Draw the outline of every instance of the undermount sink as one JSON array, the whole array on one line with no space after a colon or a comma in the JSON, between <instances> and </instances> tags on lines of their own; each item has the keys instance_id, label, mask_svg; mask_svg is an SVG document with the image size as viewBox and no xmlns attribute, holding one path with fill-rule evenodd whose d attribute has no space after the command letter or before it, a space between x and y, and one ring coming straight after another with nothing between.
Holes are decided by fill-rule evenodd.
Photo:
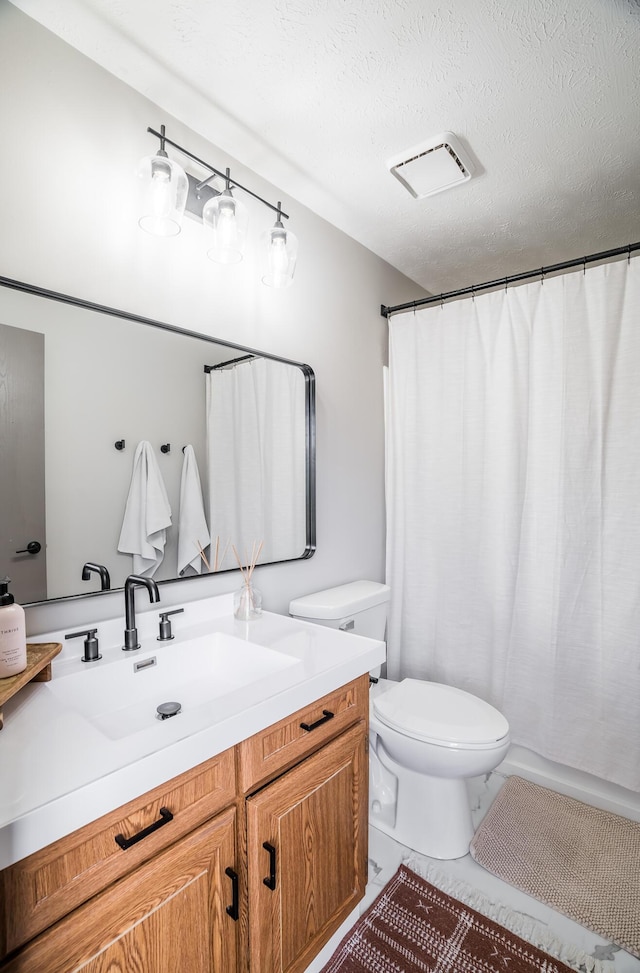
<instances>
[{"instance_id":1,"label":"undermount sink","mask_svg":"<svg viewBox=\"0 0 640 973\"><path fill-rule=\"evenodd\" d=\"M93 664L84 671L61 676L46 684L49 691L66 706L80 714L108 737L121 739L142 731L181 721L197 712L209 722L229 716L235 711L259 701L291 684L299 659L219 631L187 642L177 642L126 656L105 665ZM180 703L180 711L170 719L160 720L156 707L169 702Z\"/></svg>"}]
</instances>

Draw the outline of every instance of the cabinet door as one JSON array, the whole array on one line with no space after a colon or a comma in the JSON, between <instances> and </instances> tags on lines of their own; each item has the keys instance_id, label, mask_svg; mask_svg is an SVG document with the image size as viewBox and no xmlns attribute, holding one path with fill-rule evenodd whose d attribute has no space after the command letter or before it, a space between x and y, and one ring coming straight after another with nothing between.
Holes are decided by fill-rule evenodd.
<instances>
[{"instance_id":1,"label":"cabinet door","mask_svg":"<svg viewBox=\"0 0 640 973\"><path fill-rule=\"evenodd\" d=\"M251 973L296 973L303 970L364 895L366 879L367 829L367 757L365 723L359 723L246 801L249 886L249 952Z\"/></svg>"},{"instance_id":2,"label":"cabinet door","mask_svg":"<svg viewBox=\"0 0 640 973\"><path fill-rule=\"evenodd\" d=\"M233 973L237 968L237 922L225 911L232 903L232 883L224 869L236 867L235 809L231 808L187 836L88 902L30 943L2 968L3 973L68 973L81 969L83 973L211 973Z\"/></svg>"}]
</instances>

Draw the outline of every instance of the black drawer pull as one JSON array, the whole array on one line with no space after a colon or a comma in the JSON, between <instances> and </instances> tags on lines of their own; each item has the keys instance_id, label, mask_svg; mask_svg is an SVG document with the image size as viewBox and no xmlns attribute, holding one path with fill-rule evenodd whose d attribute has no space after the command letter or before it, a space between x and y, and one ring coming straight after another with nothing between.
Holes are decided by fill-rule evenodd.
<instances>
[{"instance_id":1,"label":"black drawer pull","mask_svg":"<svg viewBox=\"0 0 640 973\"><path fill-rule=\"evenodd\" d=\"M225 870L225 875L231 879L232 885L232 904L226 907L227 914L235 921L237 921L239 917L239 899L238 876L236 872L228 866Z\"/></svg>"},{"instance_id":2,"label":"black drawer pull","mask_svg":"<svg viewBox=\"0 0 640 973\"><path fill-rule=\"evenodd\" d=\"M114 837L116 842L122 850L126 850L135 844L148 836L173 819L173 814L166 808L162 807L159 812L161 818L136 834L129 838L125 838L123 834L118 834Z\"/></svg>"},{"instance_id":3,"label":"black drawer pull","mask_svg":"<svg viewBox=\"0 0 640 973\"><path fill-rule=\"evenodd\" d=\"M263 847L269 854L269 869L270 873L268 877L263 878L263 882L272 892L276 887L276 848L267 842L263 843Z\"/></svg>"},{"instance_id":4,"label":"black drawer pull","mask_svg":"<svg viewBox=\"0 0 640 973\"><path fill-rule=\"evenodd\" d=\"M315 722L311 724L301 723L300 726L303 730L307 731L311 731L327 722L334 717L334 713L327 710L323 710L323 716Z\"/></svg>"}]
</instances>

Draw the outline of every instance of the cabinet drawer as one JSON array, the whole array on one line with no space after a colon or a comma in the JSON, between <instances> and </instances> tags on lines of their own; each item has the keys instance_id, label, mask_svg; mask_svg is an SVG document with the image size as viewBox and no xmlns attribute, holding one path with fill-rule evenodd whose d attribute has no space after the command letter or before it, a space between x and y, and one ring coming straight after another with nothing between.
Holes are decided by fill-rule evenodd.
<instances>
[{"instance_id":1,"label":"cabinet drawer","mask_svg":"<svg viewBox=\"0 0 640 973\"><path fill-rule=\"evenodd\" d=\"M232 900L232 887L224 869L229 866L236 868L235 808L229 808L93 898L29 943L0 968L6 973L65 973L81 970L85 973L134 973L209 973L214 970L229 973L238 970L239 926L225 909Z\"/></svg>"},{"instance_id":2,"label":"cabinet drawer","mask_svg":"<svg viewBox=\"0 0 640 973\"><path fill-rule=\"evenodd\" d=\"M0 900L4 900L0 928L0 959L100 891L208 819L235 800L235 760L232 748L200 765L11 866L0 873ZM126 841L158 822L164 823L124 850L116 841L116 836L123 836ZM170 820L159 812L166 808L174 817Z\"/></svg>"},{"instance_id":3,"label":"cabinet drawer","mask_svg":"<svg viewBox=\"0 0 640 973\"><path fill-rule=\"evenodd\" d=\"M290 767L359 720L368 720L369 688L369 676L365 674L241 743L238 748L239 785L243 794L248 793Z\"/></svg>"}]
</instances>

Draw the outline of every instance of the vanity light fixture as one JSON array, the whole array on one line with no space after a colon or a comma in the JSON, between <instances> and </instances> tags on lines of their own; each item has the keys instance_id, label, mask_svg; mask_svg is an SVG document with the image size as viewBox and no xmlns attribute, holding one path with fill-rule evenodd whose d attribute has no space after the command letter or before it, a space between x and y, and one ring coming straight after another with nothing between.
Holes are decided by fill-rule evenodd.
<instances>
[{"instance_id":1,"label":"vanity light fixture","mask_svg":"<svg viewBox=\"0 0 640 973\"><path fill-rule=\"evenodd\" d=\"M284 227L283 220L290 217L282 211L281 202L274 205L231 178L230 169L223 173L168 138L163 124L159 133L150 127L146 131L160 140L160 148L156 155L143 158L138 168L142 199L142 214L138 222L141 228L154 235L167 237L176 235L181 231L182 219L185 212L202 222L206 236L207 256L213 261L224 264L238 263L242 259L248 221L247 207L237 196L238 191L248 194L276 213L276 221L272 229L263 234L262 244L264 269L262 279L266 285L278 288L286 287L292 282L297 259L298 241L295 235ZM199 180L167 157L166 144L170 146L209 172L203 180ZM221 192L209 185L216 176L225 179L225 188Z\"/></svg>"},{"instance_id":2,"label":"vanity light fixture","mask_svg":"<svg viewBox=\"0 0 640 973\"><path fill-rule=\"evenodd\" d=\"M233 197L230 185L230 170L226 168L226 187L223 192L210 199L203 208L202 217L211 245L206 255L215 262L226 264L238 263L242 259L248 221L248 212L246 207L240 200Z\"/></svg>"},{"instance_id":3,"label":"vanity light fixture","mask_svg":"<svg viewBox=\"0 0 640 973\"><path fill-rule=\"evenodd\" d=\"M293 232L285 229L281 219L281 203L278 201L277 219L272 229L263 234L263 243L262 252L265 265L262 280L267 286L278 288L288 286L292 280L297 258L298 240Z\"/></svg>"},{"instance_id":4,"label":"vanity light fixture","mask_svg":"<svg viewBox=\"0 0 640 973\"><path fill-rule=\"evenodd\" d=\"M161 126L160 147L156 155L143 158L139 164L138 171L142 192L140 227L151 234L163 237L174 236L180 233L189 187L187 176L183 169L176 163L169 159L165 147L164 126Z\"/></svg>"}]
</instances>

